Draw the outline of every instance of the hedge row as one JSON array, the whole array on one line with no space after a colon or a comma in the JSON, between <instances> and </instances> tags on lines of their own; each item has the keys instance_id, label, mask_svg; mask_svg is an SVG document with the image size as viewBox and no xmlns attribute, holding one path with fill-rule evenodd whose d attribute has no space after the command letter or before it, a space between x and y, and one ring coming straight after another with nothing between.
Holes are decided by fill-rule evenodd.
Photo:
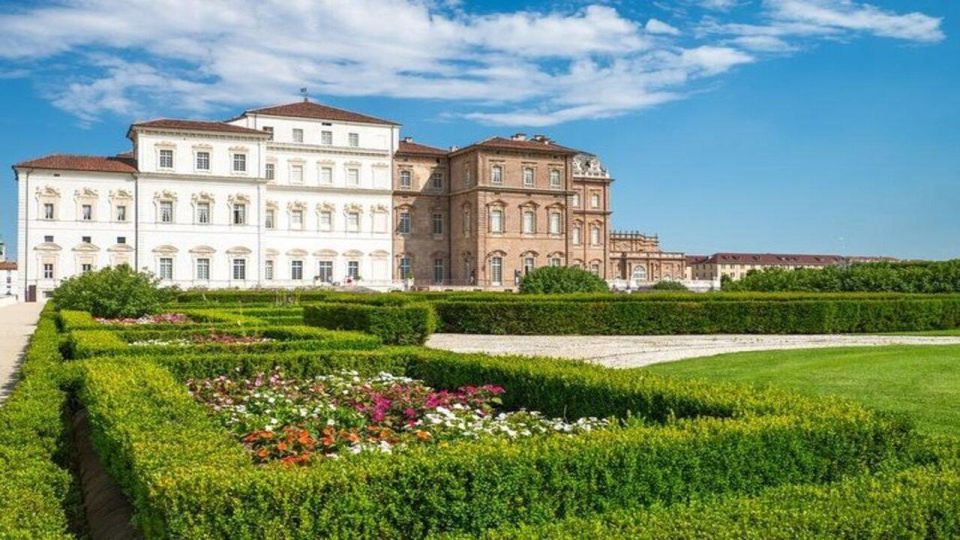
<instances>
[{"instance_id":1,"label":"hedge row","mask_svg":"<svg viewBox=\"0 0 960 540\"><path fill-rule=\"evenodd\" d=\"M245 327L241 329L218 328L214 331L220 334L269 338L274 341L236 344L211 342L186 345L130 345L136 341L192 339L192 337L210 334L211 329L187 328L104 330L77 330L70 332L66 341L66 353L71 359L130 354L153 356L175 353L181 350L187 350L192 354L212 353L232 351L273 352L292 350L361 349L372 349L380 346L380 340L376 336L356 332L327 330L300 326L278 327L262 327Z\"/></svg>"},{"instance_id":2,"label":"hedge row","mask_svg":"<svg viewBox=\"0 0 960 540\"><path fill-rule=\"evenodd\" d=\"M896 474L876 476L864 475L827 485L795 485L772 488L755 497L730 498L717 501L699 501L681 505L659 506L648 511L619 510L595 516L572 518L549 524L506 527L487 531L480 538L513 540L568 539L655 539L726 538L735 539L854 538L960 538L960 473L956 468L916 467ZM448 540L472 538L477 536L445 535Z\"/></svg>"},{"instance_id":3,"label":"hedge row","mask_svg":"<svg viewBox=\"0 0 960 540\"><path fill-rule=\"evenodd\" d=\"M344 303L323 303L304 307L303 318L304 324L337 330L350 330L361 331L378 336L385 344L404 345L414 345L423 344L436 327L436 318L433 308L426 304L412 304L401 306L379 306Z\"/></svg>"},{"instance_id":4,"label":"hedge row","mask_svg":"<svg viewBox=\"0 0 960 540\"><path fill-rule=\"evenodd\" d=\"M21 377L11 394L0 405L0 538L70 538L69 525L79 512L79 492L68 471L57 464L66 462L64 447L67 435L61 416L68 396L60 387L60 368L61 362L55 316L50 305L43 313L29 345L21 367Z\"/></svg>"},{"instance_id":5,"label":"hedge row","mask_svg":"<svg viewBox=\"0 0 960 540\"><path fill-rule=\"evenodd\" d=\"M847 333L913 331L953 328L960 326L960 297L939 298L872 300L810 300L691 302L544 302L537 301L439 302L434 304L444 332L498 334L589 334L612 335L745 333L753 334L809 333Z\"/></svg>"},{"instance_id":6,"label":"hedge row","mask_svg":"<svg viewBox=\"0 0 960 540\"><path fill-rule=\"evenodd\" d=\"M190 398L181 382L155 363L124 358L81 363L81 400L88 410L96 448L114 477L132 495L138 521L148 538L193 537L271 538L351 537L408 538L446 531L480 532L486 528L521 522L543 523L570 516L684 500L688 497L733 492L755 493L762 488L785 483L833 481L844 475L875 469L899 455L912 436L901 423L841 401L808 399L789 395L690 383L690 397L682 397L683 384L630 371L612 371L573 363L540 359L494 358L409 349L389 349L365 354L407 366L407 375L424 377L434 387L452 387L462 382L502 384L510 395L531 399L524 404L551 414L568 402L579 415L636 414L662 420L663 424L609 429L575 437L545 437L517 442L460 442L445 447L419 448L395 455L366 455L299 468L255 467L239 445ZM715 410L720 418L704 416L673 420L669 408L695 415ZM209 369L198 360L183 358L184 371ZM359 352L330 352L321 354L356 359ZM331 369L331 362L315 362L316 369Z\"/></svg>"},{"instance_id":7,"label":"hedge row","mask_svg":"<svg viewBox=\"0 0 960 540\"><path fill-rule=\"evenodd\" d=\"M172 306L167 312L183 313L189 317L192 322L175 324L167 323L129 325L100 323L90 313L82 311L63 310L59 311L59 322L62 329L67 332L80 329L104 329L108 330L143 329L192 329L197 328L249 326L263 325L260 319L232 311L215 309L180 309Z\"/></svg>"}]
</instances>

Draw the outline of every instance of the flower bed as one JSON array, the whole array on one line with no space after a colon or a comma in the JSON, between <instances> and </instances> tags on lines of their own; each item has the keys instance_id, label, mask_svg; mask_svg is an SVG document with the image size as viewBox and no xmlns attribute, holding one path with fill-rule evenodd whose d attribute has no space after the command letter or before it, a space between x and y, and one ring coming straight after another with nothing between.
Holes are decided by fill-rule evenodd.
<instances>
[{"instance_id":1,"label":"flower bed","mask_svg":"<svg viewBox=\"0 0 960 540\"><path fill-rule=\"evenodd\" d=\"M190 336L189 339L185 338L161 339L148 339L132 341L128 344L133 347L152 346L187 346L197 344L220 344L224 345L245 344L267 343L275 341L272 338L254 335L238 335L215 332L207 334L199 334Z\"/></svg>"},{"instance_id":2,"label":"flower bed","mask_svg":"<svg viewBox=\"0 0 960 540\"><path fill-rule=\"evenodd\" d=\"M115 318L111 319L105 318L94 318L98 323L109 325L123 325L127 326L134 325L161 324L186 324L192 322L191 318L187 315L182 313L163 313L154 315L147 315L137 318Z\"/></svg>"},{"instance_id":3,"label":"flower bed","mask_svg":"<svg viewBox=\"0 0 960 540\"><path fill-rule=\"evenodd\" d=\"M454 391L435 390L418 380L385 373L366 378L354 371L342 371L309 379L287 378L279 370L268 374L261 373L252 378L237 379L220 376L212 379L188 380L187 385L192 395L217 415L221 422L241 439L258 463L277 460L286 464L306 463L314 459L373 451L387 453L420 444L446 444L454 440L493 437L513 439L556 433L571 434L587 432L611 424L607 419L582 418L574 422L545 417L534 411L497 412L504 389L497 385L464 386Z\"/></svg>"}]
</instances>

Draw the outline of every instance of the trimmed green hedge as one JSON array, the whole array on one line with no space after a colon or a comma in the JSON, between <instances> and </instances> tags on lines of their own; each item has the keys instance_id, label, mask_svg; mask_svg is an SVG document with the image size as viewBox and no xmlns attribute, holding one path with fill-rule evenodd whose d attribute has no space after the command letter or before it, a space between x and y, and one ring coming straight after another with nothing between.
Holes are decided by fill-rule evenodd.
<instances>
[{"instance_id":1,"label":"trimmed green hedge","mask_svg":"<svg viewBox=\"0 0 960 540\"><path fill-rule=\"evenodd\" d=\"M307 325L339 330L353 330L366 332L378 336L385 344L404 345L423 344L436 327L436 318L433 308L427 304L410 304L401 306L352 304L348 303L324 303L304 307L304 321Z\"/></svg>"},{"instance_id":2,"label":"trimmed green hedge","mask_svg":"<svg viewBox=\"0 0 960 540\"><path fill-rule=\"evenodd\" d=\"M325 537L411 538L444 531L480 532L486 528L521 522L547 523L560 518L615 509L683 501L689 497L732 492L754 493L765 487L786 483L835 481L842 476L872 470L896 460L913 437L902 423L838 400L813 400L779 392L758 392L745 388L689 383L689 395L684 395L685 384L632 371L613 371L565 361L527 358L494 358L411 349L391 349L366 353L371 358L407 364L407 375L422 377L434 387L449 388L464 381L504 385L509 406L524 404L553 415L567 403L572 416L634 413L663 423L605 430L574 437L548 437L512 442L460 442L444 447L419 448L397 455L365 455L298 468L253 465L238 443L191 399L182 383L156 363L131 359L104 359L81 363L81 401L88 409L95 445L110 472L133 497L137 520L148 537L316 538ZM318 370L335 368L331 360L341 354L355 362L358 352L323 352L327 360L312 364ZM181 375L192 370L207 371L201 360L182 358ZM297 363L292 353L283 361Z\"/></svg>"},{"instance_id":3,"label":"trimmed green hedge","mask_svg":"<svg viewBox=\"0 0 960 540\"><path fill-rule=\"evenodd\" d=\"M67 435L61 416L67 399L66 393L61 388L59 341L51 303L44 312L30 341L21 369L21 378L9 396L0 405L0 538L69 538L69 523L79 512L79 492L68 471L59 465L65 458L63 449Z\"/></svg>"},{"instance_id":4,"label":"trimmed green hedge","mask_svg":"<svg viewBox=\"0 0 960 540\"><path fill-rule=\"evenodd\" d=\"M211 333L209 328L181 328L105 330L76 330L70 333L66 341L66 349L70 358L77 359L95 356L130 355L159 356L187 351L191 354L214 353L231 351L260 352L274 352L292 350L302 351L336 349L373 349L380 346L380 340L375 336L358 332L336 331L300 326L284 327L245 327L238 329L220 327L216 329L217 333L223 334L271 338L275 341L256 343L230 344L216 343L201 343L185 345L129 345L134 341L187 339Z\"/></svg>"},{"instance_id":5,"label":"trimmed green hedge","mask_svg":"<svg viewBox=\"0 0 960 540\"><path fill-rule=\"evenodd\" d=\"M606 335L739 333L760 334L796 333L849 333L911 331L960 327L960 296L938 298L813 300L733 301L587 302L537 301L438 302L433 304L441 321L440 327L444 332L499 334L599 334Z\"/></svg>"},{"instance_id":6,"label":"trimmed green hedge","mask_svg":"<svg viewBox=\"0 0 960 540\"><path fill-rule=\"evenodd\" d=\"M955 538L960 536L960 473L956 468L916 467L896 474L879 476L865 475L826 485L793 485L769 489L758 496L666 506L660 505L648 511L620 510L593 516L572 518L545 525L512 526L485 531L480 537L484 539L525 540L597 539L680 539L703 538L759 539L828 538ZM443 535L448 540L478 538L474 535Z\"/></svg>"},{"instance_id":7,"label":"trimmed green hedge","mask_svg":"<svg viewBox=\"0 0 960 540\"><path fill-rule=\"evenodd\" d=\"M200 328L254 326L263 325L263 321L256 317L250 316L230 310L216 309L182 309L174 307L167 311L186 314L192 321L178 324L172 323L142 324L133 325L100 323L87 312L80 311L64 310L59 311L59 317L60 327L66 332L81 329L119 330L142 329L157 329L180 330Z\"/></svg>"}]
</instances>

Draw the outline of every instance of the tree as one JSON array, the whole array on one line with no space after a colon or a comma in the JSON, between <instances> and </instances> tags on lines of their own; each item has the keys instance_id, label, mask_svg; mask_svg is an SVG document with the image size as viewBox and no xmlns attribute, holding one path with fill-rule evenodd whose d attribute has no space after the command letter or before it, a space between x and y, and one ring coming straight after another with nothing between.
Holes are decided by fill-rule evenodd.
<instances>
[{"instance_id":1,"label":"tree","mask_svg":"<svg viewBox=\"0 0 960 540\"><path fill-rule=\"evenodd\" d=\"M159 288L157 279L152 274L136 272L127 265L120 265L74 276L62 282L53 292L53 301L59 309L66 309L88 311L94 316L107 318L128 317L138 317L156 312L170 296L170 291Z\"/></svg>"},{"instance_id":2,"label":"tree","mask_svg":"<svg viewBox=\"0 0 960 540\"><path fill-rule=\"evenodd\" d=\"M557 267L550 266L534 269L524 276L520 285L520 292L526 294L552 294L575 293L608 292L609 288L606 282L598 276L584 270L573 267Z\"/></svg>"}]
</instances>

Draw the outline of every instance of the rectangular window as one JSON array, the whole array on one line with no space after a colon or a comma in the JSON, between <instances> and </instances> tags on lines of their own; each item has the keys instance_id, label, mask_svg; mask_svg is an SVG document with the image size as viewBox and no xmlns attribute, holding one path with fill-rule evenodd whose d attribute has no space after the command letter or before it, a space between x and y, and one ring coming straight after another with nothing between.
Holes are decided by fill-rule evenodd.
<instances>
[{"instance_id":1,"label":"rectangular window","mask_svg":"<svg viewBox=\"0 0 960 540\"><path fill-rule=\"evenodd\" d=\"M265 213L264 225L266 229L275 229L275 210L271 209L267 209Z\"/></svg>"},{"instance_id":2,"label":"rectangular window","mask_svg":"<svg viewBox=\"0 0 960 540\"><path fill-rule=\"evenodd\" d=\"M534 257L528 257L530 256L524 258L524 269L523 267L524 274L528 274L535 269L535 261Z\"/></svg>"},{"instance_id":3,"label":"rectangular window","mask_svg":"<svg viewBox=\"0 0 960 540\"><path fill-rule=\"evenodd\" d=\"M94 269L93 268L92 264L88 263L82 263L81 266L81 273L86 273L90 272Z\"/></svg>"},{"instance_id":4,"label":"rectangular window","mask_svg":"<svg viewBox=\"0 0 960 540\"><path fill-rule=\"evenodd\" d=\"M444 283L445 279L445 268L444 261L441 257L434 260L433 271L433 282L436 284L440 284Z\"/></svg>"},{"instance_id":5,"label":"rectangular window","mask_svg":"<svg viewBox=\"0 0 960 540\"><path fill-rule=\"evenodd\" d=\"M197 223L202 224L210 224L210 204L206 202L197 203L196 211L197 209Z\"/></svg>"},{"instance_id":6,"label":"rectangular window","mask_svg":"<svg viewBox=\"0 0 960 540\"><path fill-rule=\"evenodd\" d=\"M550 259L550 266L554 267L558 267L561 266L562 260L558 257L554 257Z\"/></svg>"},{"instance_id":7,"label":"rectangular window","mask_svg":"<svg viewBox=\"0 0 960 540\"><path fill-rule=\"evenodd\" d=\"M160 222L165 223L173 223L173 201L162 201L159 203L160 215Z\"/></svg>"},{"instance_id":8,"label":"rectangular window","mask_svg":"<svg viewBox=\"0 0 960 540\"><path fill-rule=\"evenodd\" d=\"M54 279L54 265L51 263L43 263L43 275L44 279Z\"/></svg>"},{"instance_id":9,"label":"rectangular window","mask_svg":"<svg viewBox=\"0 0 960 540\"><path fill-rule=\"evenodd\" d=\"M292 133L293 141L298 143L302 143L304 139L303 138L303 129L297 128L293 128Z\"/></svg>"},{"instance_id":10,"label":"rectangular window","mask_svg":"<svg viewBox=\"0 0 960 540\"><path fill-rule=\"evenodd\" d=\"M348 232L360 232L360 214L357 212L350 212L347 216L347 228Z\"/></svg>"},{"instance_id":11,"label":"rectangular window","mask_svg":"<svg viewBox=\"0 0 960 540\"><path fill-rule=\"evenodd\" d=\"M502 265L502 257L496 256L491 258L491 281L493 285L501 285L502 283L503 270Z\"/></svg>"},{"instance_id":12,"label":"rectangular window","mask_svg":"<svg viewBox=\"0 0 960 540\"><path fill-rule=\"evenodd\" d=\"M411 231L411 217L409 212L400 212L399 217L398 232L402 234L409 234Z\"/></svg>"},{"instance_id":13,"label":"rectangular window","mask_svg":"<svg viewBox=\"0 0 960 540\"><path fill-rule=\"evenodd\" d=\"M333 136L332 131L326 130L321 131L321 145L333 145Z\"/></svg>"},{"instance_id":14,"label":"rectangular window","mask_svg":"<svg viewBox=\"0 0 960 540\"><path fill-rule=\"evenodd\" d=\"M572 244L576 245L580 245L581 243L582 230L580 225L576 225L572 231L571 238Z\"/></svg>"},{"instance_id":15,"label":"rectangular window","mask_svg":"<svg viewBox=\"0 0 960 540\"><path fill-rule=\"evenodd\" d=\"M233 218L232 223L235 225L242 225L246 224L246 204L233 204Z\"/></svg>"},{"instance_id":16,"label":"rectangular window","mask_svg":"<svg viewBox=\"0 0 960 540\"><path fill-rule=\"evenodd\" d=\"M431 176L431 184L433 188L438 190L443 189L443 174L440 172L433 172Z\"/></svg>"},{"instance_id":17,"label":"rectangular window","mask_svg":"<svg viewBox=\"0 0 960 540\"><path fill-rule=\"evenodd\" d=\"M246 172L246 154L242 153L234 153L233 156L233 172Z\"/></svg>"},{"instance_id":18,"label":"rectangular window","mask_svg":"<svg viewBox=\"0 0 960 540\"><path fill-rule=\"evenodd\" d=\"M234 280L246 280L246 259L241 258L237 258L233 259L232 270L232 275Z\"/></svg>"},{"instance_id":19,"label":"rectangular window","mask_svg":"<svg viewBox=\"0 0 960 540\"><path fill-rule=\"evenodd\" d=\"M173 169L173 150L167 149L163 149L159 151L159 168L164 169Z\"/></svg>"},{"instance_id":20,"label":"rectangular window","mask_svg":"<svg viewBox=\"0 0 960 540\"><path fill-rule=\"evenodd\" d=\"M464 185L468 187L472 186L472 172L468 166L464 166Z\"/></svg>"},{"instance_id":21,"label":"rectangular window","mask_svg":"<svg viewBox=\"0 0 960 540\"><path fill-rule=\"evenodd\" d=\"M196 261L196 279L205 281L210 279L210 258L197 258Z\"/></svg>"},{"instance_id":22,"label":"rectangular window","mask_svg":"<svg viewBox=\"0 0 960 540\"><path fill-rule=\"evenodd\" d=\"M160 279L173 280L173 258L159 258L159 270L158 274Z\"/></svg>"},{"instance_id":23,"label":"rectangular window","mask_svg":"<svg viewBox=\"0 0 960 540\"><path fill-rule=\"evenodd\" d=\"M561 234L561 214L558 212L551 212L549 219L549 230L550 234Z\"/></svg>"},{"instance_id":24,"label":"rectangular window","mask_svg":"<svg viewBox=\"0 0 960 540\"><path fill-rule=\"evenodd\" d=\"M593 226L591 229L591 245L598 245L602 242L600 242L601 231L599 227Z\"/></svg>"},{"instance_id":25,"label":"rectangular window","mask_svg":"<svg viewBox=\"0 0 960 540\"><path fill-rule=\"evenodd\" d=\"M44 242L49 243L55 242L54 241L54 236L52 235L45 235L44 238Z\"/></svg>"},{"instance_id":26,"label":"rectangular window","mask_svg":"<svg viewBox=\"0 0 960 540\"><path fill-rule=\"evenodd\" d=\"M275 164L271 163L267 163L265 166L265 178L268 180L275 180Z\"/></svg>"},{"instance_id":27,"label":"rectangular window","mask_svg":"<svg viewBox=\"0 0 960 540\"><path fill-rule=\"evenodd\" d=\"M303 211L301 210L292 210L290 215L291 221L291 229L296 230L302 230L304 226Z\"/></svg>"},{"instance_id":28,"label":"rectangular window","mask_svg":"<svg viewBox=\"0 0 960 540\"><path fill-rule=\"evenodd\" d=\"M572 200L571 205L574 207L579 207L580 205L580 197L579 193L574 193L572 197Z\"/></svg>"},{"instance_id":29,"label":"rectangular window","mask_svg":"<svg viewBox=\"0 0 960 540\"><path fill-rule=\"evenodd\" d=\"M322 167L320 170L320 183L329 185L333 183L333 169L330 167Z\"/></svg>"},{"instance_id":30,"label":"rectangular window","mask_svg":"<svg viewBox=\"0 0 960 540\"><path fill-rule=\"evenodd\" d=\"M274 261L272 260L265 261L264 274L264 279L269 280L274 280Z\"/></svg>"},{"instance_id":31,"label":"rectangular window","mask_svg":"<svg viewBox=\"0 0 960 540\"><path fill-rule=\"evenodd\" d=\"M409 257L404 257L400 259L400 265L399 270L401 279L411 279L413 276L411 269L411 262Z\"/></svg>"},{"instance_id":32,"label":"rectangular window","mask_svg":"<svg viewBox=\"0 0 960 540\"><path fill-rule=\"evenodd\" d=\"M591 266L591 273L592 273L599 276L600 272L600 265L597 263L592 263Z\"/></svg>"},{"instance_id":33,"label":"rectangular window","mask_svg":"<svg viewBox=\"0 0 960 540\"><path fill-rule=\"evenodd\" d=\"M332 283L333 279L333 265L332 261L318 261L318 277L321 282L326 283Z\"/></svg>"},{"instance_id":34,"label":"rectangular window","mask_svg":"<svg viewBox=\"0 0 960 540\"><path fill-rule=\"evenodd\" d=\"M291 165L290 170L290 184L303 184L303 165Z\"/></svg>"},{"instance_id":35,"label":"rectangular window","mask_svg":"<svg viewBox=\"0 0 960 540\"><path fill-rule=\"evenodd\" d=\"M319 220L319 226L321 231L331 231L333 227L333 221L332 212L328 210L320 211Z\"/></svg>"},{"instance_id":36,"label":"rectangular window","mask_svg":"<svg viewBox=\"0 0 960 540\"><path fill-rule=\"evenodd\" d=\"M592 193L591 196L591 207L594 208L599 208L600 206L600 195L597 193Z\"/></svg>"},{"instance_id":37,"label":"rectangular window","mask_svg":"<svg viewBox=\"0 0 960 540\"><path fill-rule=\"evenodd\" d=\"M270 140L273 140L274 130L275 129L271 126L263 126L262 129L264 132L269 133L270 136Z\"/></svg>"},{"instance_id":38,"label":"rectangular window","mask_svg":"<svg viewBox=\"0 0 960 540\"><path fill-rule=\"evenodd\" d=\"M82 220L87 221L91 221L93 218L93 210L92 205L88 204L81 205L81 212Z\"/></svg>"},{"instance_id":39,"label":"rectangular window","mask_svg":"<svg viewBox=\"0 0 960 540\"><path fill-rule=\"evenodd\" d=\"M444 218L443 214L435 213L432 217L432 231L434 235L442 235L444 228Z\"/></svg>"},{"instance_id":40,"label":"rectangular window","mask_svg":"<svg viewBox=\"0 0 960 540\"><path fill-rule=\"evenodd\" d=\"M206 151L198 151L196 154L196 169L200 171L210 171L210 153Z\"/></svg>"},{"instance_id":41,"label":"rectangular window","mask_svg":"<svg viewBox=\"0 0 960 540\"><path fill-rule=\"evenodd\" d=\"M554 169L550 171L550 187L561 187L561 178L560 171Z\"/></svg>"},{"instance_id":42,"label":"rectangular window","mask_svg":"<svg viewBox=\"0 0 960 540\"><path fill-rule=\"evenodd\" d=\"M348 142L349 146L354 147L358 147L359 145L359 134L357 133L349 133L348 136Z\"/></svg>"},{"instance_id":43,"label":"rectangular window","mask_svg":"<svg viewBox=\"0 0 960 540\"><path fill-rule=\"evenodd\" d=\"M525 234L534 234L536 231L536 224L535 215L533 211L524 211L522 217L522 232Z\"/></svg>"},{"instance_id":44,"label":"rectangular window","mask_svg":"<svg viewBox=\"0 0 960 540\"><path fill-rule=\"evenodd\" d=\"M127 221L127 207L124 205L117 205L116 208L116 221L123 222Z\"/></svg>"},{"instance_id":45,"label":"rectangular window","mask_svg":"<svg viewBox=\"0 0 960 540\"><path fill-rule=\"evenodd\" d=\"M116 243L119 244L126 244L126 237L121 236L116 238Z\"/></svg>"},{"instance_id":46,"label":"rectangular window","mask_svg":"<svg viewBox=\"0 0 960 540\"><path fill-rule=\"evenodd\" d=\"M491 168L491 183L498 185L502 184L503 175L503 171L502 166L496 165Z\"/></svg>"},{"instance_id":47,"label":"rectangular window","mask_svg":"<svg viewBox=\"0 0 960 540\"><path fill-rule=\"evenodd\" d=\"M471 232L472 224L471 212L469 208L465 208L463 211L463 230L464 236L470 237L469 236Z\"/></svg>"},{"instance_id":48,"label":"rectangular window","mask_svg":"<svg viewBox=\"0 0 960 540\"><path fill-rule=\"evenodd\" d=\"M401 189L412 189L412 176L411 171L407 170L401 170L399 176Z\"/></svg>"},{"instance_id":49,"label":"rectangular window","mask_svg":"<svg viewBox=\"0 0 960 540\"><path fill-rule=\"evenodd\" d=\"M523 170L523 182L524 186L531 187L535 185L534 178L534 169L526 166Z\"/></svg>"},{"instance_id":50,"label":"rectangular window","mask_svg":"<svg viewBox=\"0 0 960 540\"><path fill-rule=\"evenodd\" d=\"M503 233L503 210L499 209L492 209L490 215L490 232L495 233Z\"/></svg>"},{"instance_id":51,"label":"rectangular window","mask_svg":"<svg viewBox=\"0 0 960 540\"><path fill-rule=\"evenodd\" d=\"M82 236L81 238L81 242L86 244L90 244L91 242L91 237L89 236Z\"/></svg>"},{"instance_id":52,"label":"rectangular window","mask_svg":"<svg viewBox=\"0 0 960 540\"><path fill-rule=\"evenodd\" d=\"M355 280L360 277L359 272L359 261L348 261L347 266L347 276Z\"/></svg>"},{"instance_id":53,"label":"rectangular window","mask_svg":"<svg viewBox=\"0 0 960 540\"><path fill-rule=\"evenodd\" d=\"M359 169L355 168L348 168L347 171L347 181L348 185L356 186L360 184L359 177Z\"/></svg>"},{"instance_id":54,"label":"rectangular window","mask_svg":"<svg viewBox=\"0 0 960 540\"><path fill-rule=\"evenodd\" d=\"M51 220L55 219L55 208L53 203L44 203L43 206L44 215L44 219Z\"/></svg>"},{"instance_id":55,"label":"rectangular window","mask_svg":"<svg viewBox=\"0 0 960 540\"><path fill-rule=\"evenodd\" d=\"M303 260L295 260L291 262L291 280L303 280Z\"/></svg>"}]
</instances>

